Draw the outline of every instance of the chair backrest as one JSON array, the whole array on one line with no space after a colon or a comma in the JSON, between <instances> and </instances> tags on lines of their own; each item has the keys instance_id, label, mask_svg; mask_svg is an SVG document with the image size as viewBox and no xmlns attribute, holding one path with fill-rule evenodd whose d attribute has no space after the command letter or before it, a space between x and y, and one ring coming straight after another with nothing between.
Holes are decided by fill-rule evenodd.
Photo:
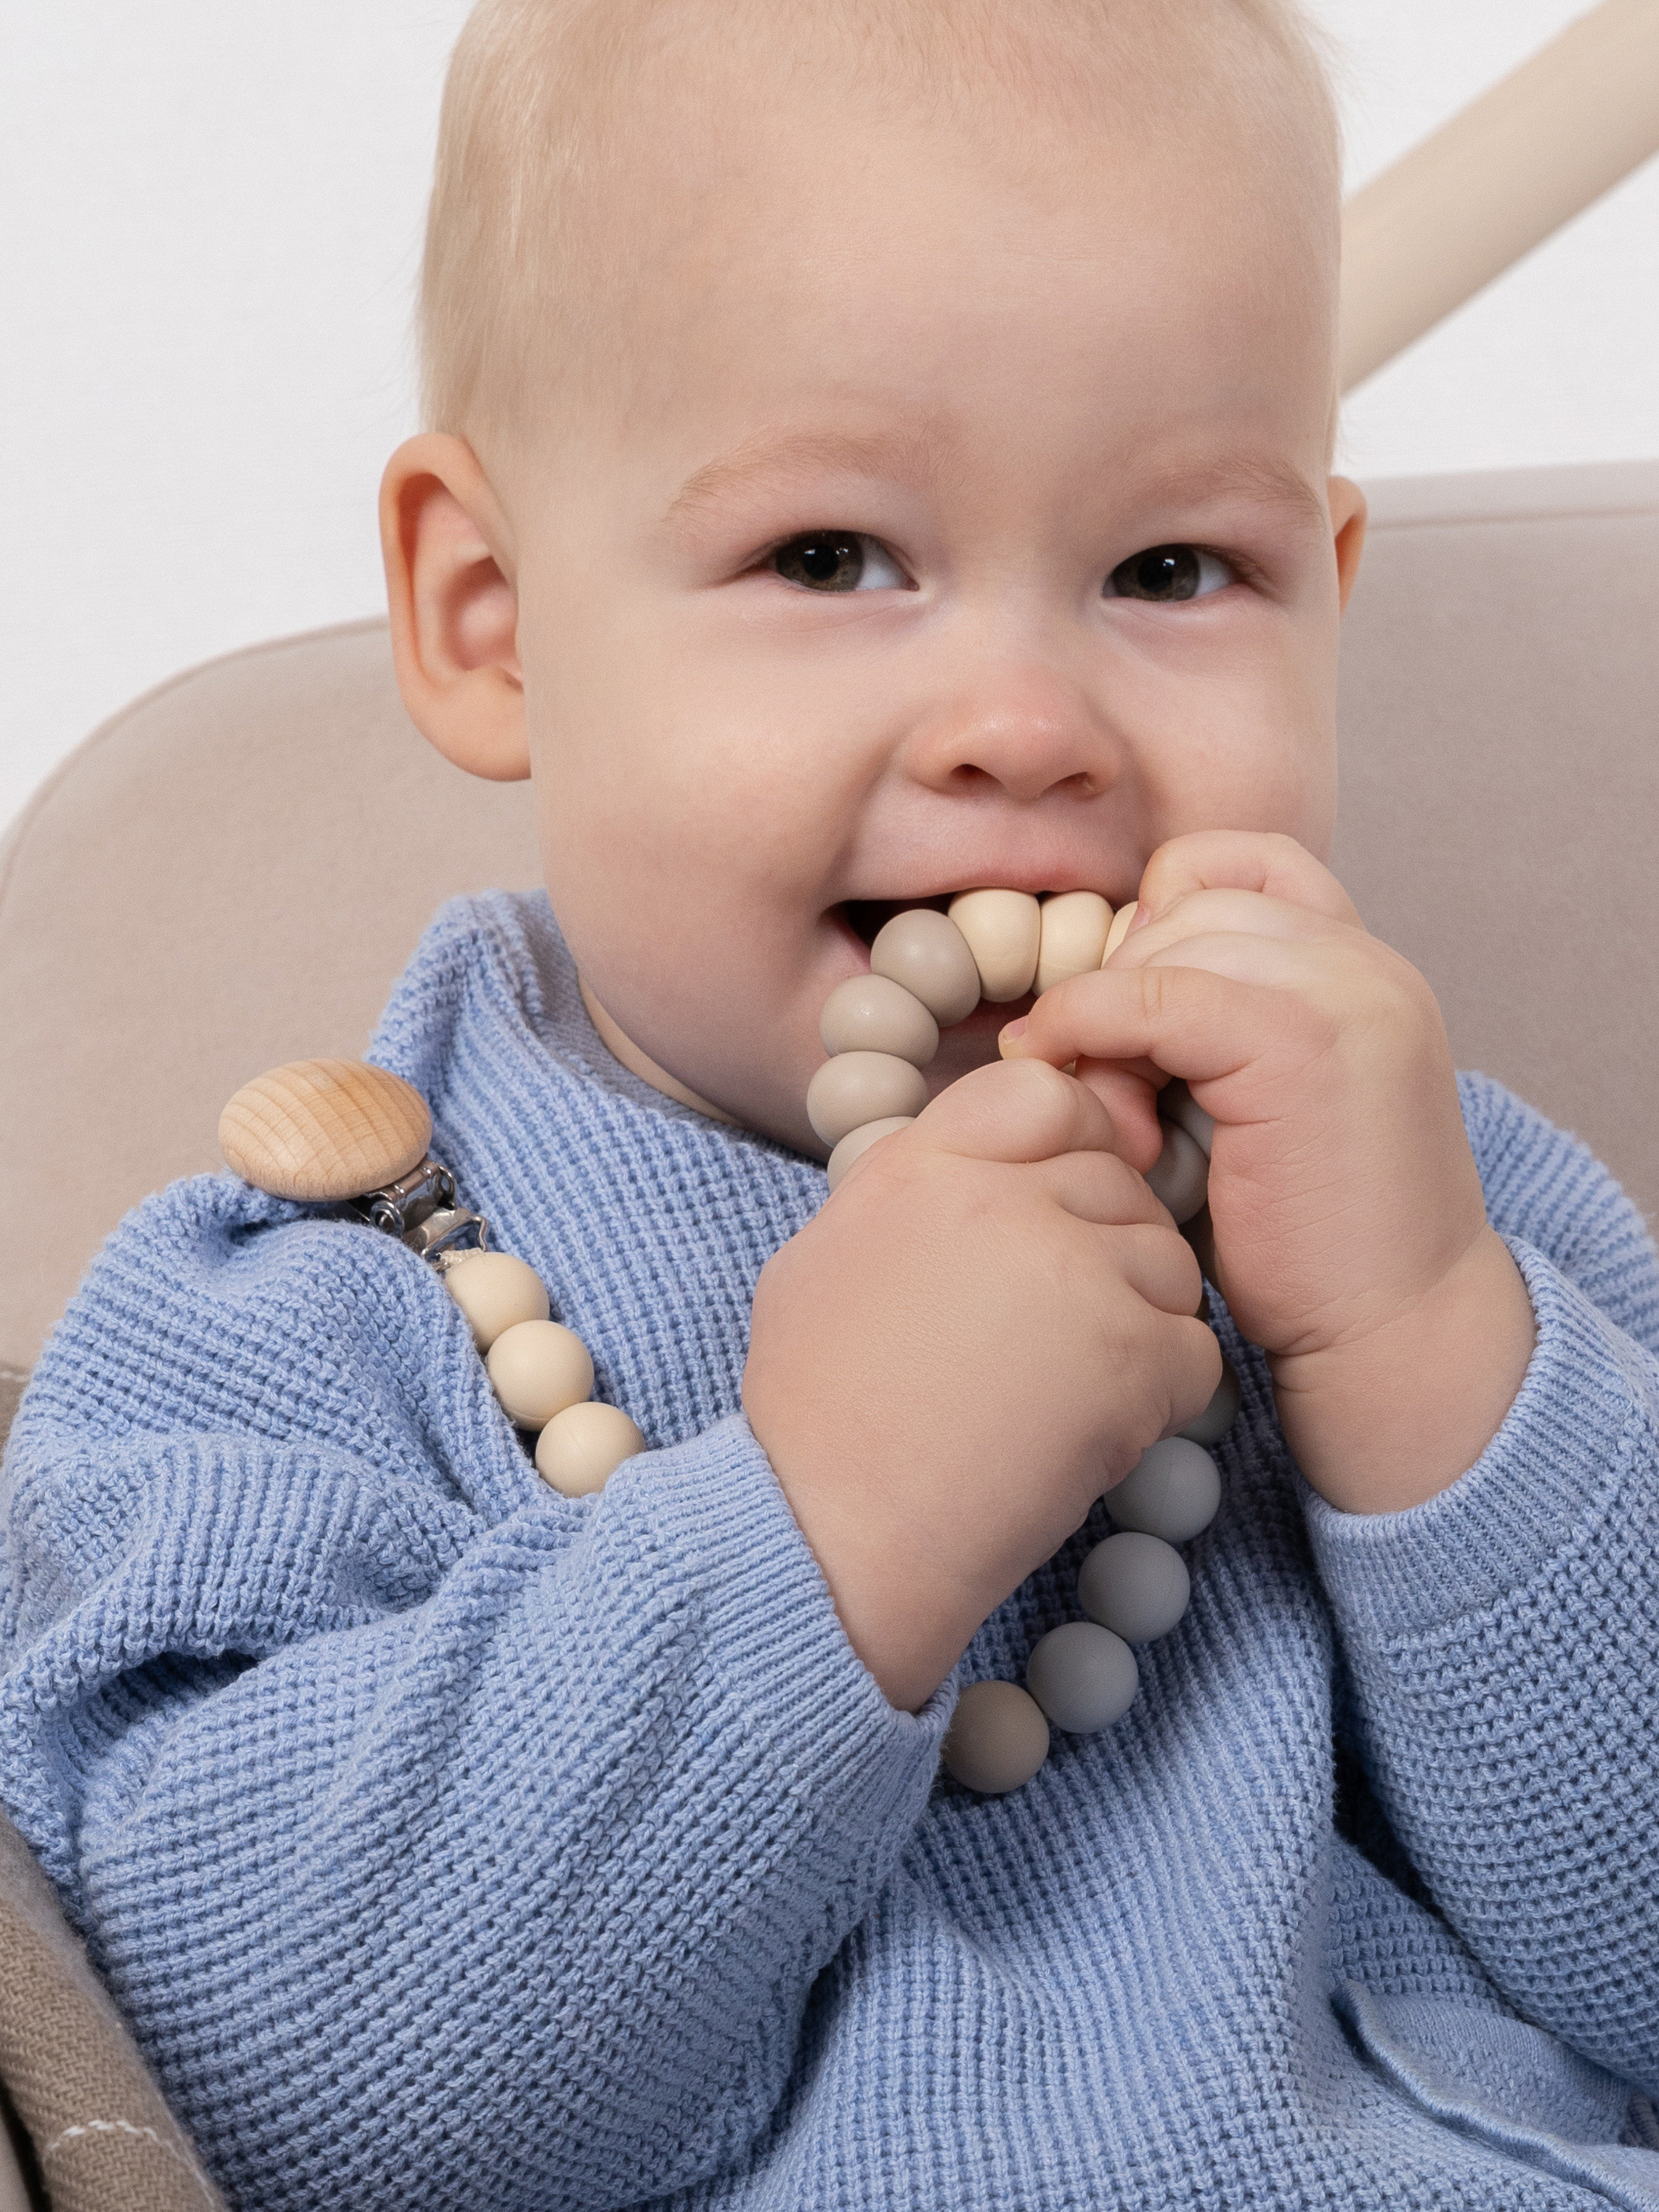
<instances>
[{"instance_id":1,"label":"chair backrest","mask_svg":"<svg viewBox=\"0 0 1659 2212\"><path fill-rule=\"evenodd\" d=\"M170 1177L216 1165L219 1107L252 1073L288 1058L359 1054L389 986L434 907L453 891L538 879L526 790L477 784L452 770L418 740L397 700L383 624L362 623L254 648L186 675L128 708L84 744L31 805L0 854L0 1127L25 1231L0 1279L0 1367L26 1370L97 1244L130 1205ZM1344 786L1337 865L1370 923L1421 967L1441 995L1461 1065L1484 1066L1590 1139L1649 1212L1659 1207L1659 1028L1652 1019L1659 883L1650 848L1659 812L1659 463L1415 482L1377 488L1373 534L1345 640L1340 714Z\"/></svg>"}]
</instances>

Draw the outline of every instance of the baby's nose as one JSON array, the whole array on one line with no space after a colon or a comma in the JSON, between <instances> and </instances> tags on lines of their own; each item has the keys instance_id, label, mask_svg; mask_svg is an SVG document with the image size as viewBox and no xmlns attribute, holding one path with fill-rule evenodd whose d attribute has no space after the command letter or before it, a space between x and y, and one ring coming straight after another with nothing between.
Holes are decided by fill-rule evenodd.
<instances>
[{"instance_id":1,"label":"baby's nose","mask_svg":"<svg viewBox=\"0 0 1659 2212\"><path fill-rule=\"evenodd\" d=\"M1030 802L1062 788L1081 799L1097 796L1115 783L1123 767L1120 744L1097 704L1081 690L1048 672L1030 672L963 690L924 716L912 733L908 748L910 771L928 787L948 793L998 787L1013 799Z\"/></svg>"}]
</instances>

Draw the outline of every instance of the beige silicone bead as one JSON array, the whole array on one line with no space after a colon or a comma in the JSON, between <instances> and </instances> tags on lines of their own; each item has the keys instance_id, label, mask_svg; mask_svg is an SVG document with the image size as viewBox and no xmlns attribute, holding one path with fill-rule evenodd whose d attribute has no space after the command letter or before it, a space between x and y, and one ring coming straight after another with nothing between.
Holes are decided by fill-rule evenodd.
<instances>
[{"instance_id":1,"label":"beige silicone bead","mask_svg":"<svg viewBox=\"0 0 1659 2212\"><path fill-rule=\"evenodd\" d=\"M1160 1121L1164 1144L1158 1158L1146 1175L1147 1184L1179 1226L1196 1216L1206 1204L1208 1163L1206 1154L1186 1130L1172 1121Z\"/></svg>"},{"instance_id":2,"label":"beige silicone bead","mask_svg":"<svg viewBox=\"0 0 1659 2212\"><path fill-rule=\"evenodd\" d=\"M485 1354L505 1330L526 1321L547 1322L550 1313L549 1296L539 1277L524 1261L508 1254L483 1252L469 1254L445 1271L444 1285L469 1322L477 1351Z\"/></svg>"},{"instance_id":3,"label":"beige silicone bead","mask_svg":"<svg viewBox=\"0 0 1659 2212\"><path fill-rule=\"evenodd\" d=\"M871 970L910 991L928 1010L940 1027L948 1027L965 1018L979 1003L980 975L965 939L950 918L931 908L913 908L892 917L877 935L871 948Z\"/></svg>"},{"instance_id":4,"label":"beige silicone bead","mask_svg":"<svg viewBox=\"0 0 1659 2212\"><path fill-rule=\"evenodd\" d=\"M983 1794L1005 1794L1028 1782L1042 1765L1049 1751L1049 1726L1037 1702L1018 1685L989 1680L970 1685L960 1695L941 1754L946 1771L958 1783Z\"/></svg>"},{"instance_id":5,"label":"beige silicone bead","mask_svg":"<svg viewBox=\"0 0 1659 2212\"><path fill-rule=\"evenodd\" d=\"M586 1346L572 1331L552 1321L531 1319L518 1322L496 1338L485 1361L490 1382L507 1416L519 1426L540 1430L558 1413L587 1398L593 1385L592 1363Z\"/></svg>"},{"instance_id":6,"label":"beige silicone bead","mask_svg":"<svg viewBox=\"0 0 1659 2212\"><path fill-rule=\"evenodd\" d=\"M1102 957L1103 966L1123 941L1134 919L1138 908L1138 902L1132 902L1116 911L1109 931Z\"/></svg>"},{"instance_id":7,"label":"beige silicone bead","mask_svg":"<svg viewBox=\"0 0 1659 2212\"><path fill-rule=\"evenodd\" d=\"M541 1431L534 1455L538 1471L550 1486L569 1498L600 1491L612 1472L626 1460L646 1449L643 1436L630 1418L621 1409L603 1402L592 1401L571 1405L556 1415Z\"/></svg>"},{"instance_id":8,"label":"beige silicone bead","mask_svg":"<svg viewBox=\"0 0 1659 2212\"><path fill-rule=\"evenodd\" d=\"M827 1169L830 1192L833 1193L852 1164L883 1137L913 1125L915 1116L890 1116L859 1127L841 1139L831 1152Z\"/></svg>"},{"instance_id":9,"label":"beige silicone bead","mask_svg":"<svg viewBox=\"0 0 1659 2212\"><path fill-rule=\"evenodd\" d=\"M909 1061L888 1054L854 1049L830 1059L813 1075L806 1097L808 1120L821 1139L832 1147L851 1132L874 1120L918 1115L928 1100L926 1077Z\"/></svg>"},{"instance_id":10,"label":"beige silicone bead","mask_svg":"<svg viewBox=\"0 0 1659 2212\"><path fill-rule=\"evenodd\" d=\"M884 975L871 974L848 979L830 995L821 1015L820 1035L825 1051L834 1056L854 1050L867 1050L896 1055L920 1068L927 1066L938 1053L939 1027L931 1012L913 993Z\"/></svg>"},{"instance_id":11,"label":"beige silicone bead","mask_svg":"<svg viewBox=\"0 0 1659 2212\"><path fill-rule=\"evenodd\" d=\"M1069 977L1098 969L1103 957L1105 944L1113 918L1111 907L1101 895L1086 890L1060 894L1043 902L1040 910L1040 942L1034 988L1038 995Z\"/></svg>"},{"instance_id":12,"label":"beige silicone bead","mask_svg":"<svg viewBox=\"0 0 1659 2212\"><path fill-rule=\"evenodd\" d=\"M1006 890L984 889L964 893L952 902L948 915L967 940L979 974L981 997L999 1005L1018 999L1031 989L1036 974L1041 933L1041 908L1031 894Z\"/></svg>"}]
</instances>

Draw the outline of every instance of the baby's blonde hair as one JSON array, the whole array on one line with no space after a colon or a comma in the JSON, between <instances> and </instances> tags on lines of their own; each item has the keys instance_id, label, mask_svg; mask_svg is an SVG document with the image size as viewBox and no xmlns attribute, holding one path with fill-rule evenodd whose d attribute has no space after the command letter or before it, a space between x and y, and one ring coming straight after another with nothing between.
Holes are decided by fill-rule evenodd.
<instances>
[{"instance_id":1,"label":"baby's blonde hair","mask_svg":"<svg viewBox=\"0 0 1659 2212\"><path fill-rule=\"evenodd\" d=\"M1183 106L1206 101L1283 147L1285 177L1316 191L1328 213L1334 251L1340 162L1338 123L1316 37L1297 0L821 0L798 10L781 0L479 0L456 44L445 89L418 308L425 425L471 436L514 421L538 347L554 332L570 349L592 300L584 263L598 251L577 212L629 154L629 84L666 67L680 82L742 68L745 45L810 73L832 68L878 103L902 100L945 112L982 97L988 84L1006 107L1100 112L1101 94L1150 64L1178 86Z\"/></svg>"}]
</instances>

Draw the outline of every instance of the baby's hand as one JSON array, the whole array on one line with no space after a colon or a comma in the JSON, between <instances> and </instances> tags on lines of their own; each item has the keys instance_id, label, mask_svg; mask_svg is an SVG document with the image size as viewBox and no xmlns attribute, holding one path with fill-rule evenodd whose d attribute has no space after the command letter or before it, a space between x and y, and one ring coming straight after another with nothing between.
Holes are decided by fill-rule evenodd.
<instances>
[{"instance_id":1,"label":"baby's hand","mask_svg":"<svg viewBox=\"0 0 1659 2212\"><path fill-rule=\"evenodd\" d=\"M1038 1062L981 1067L941 1093L911 1127L878 1143L854 1166L817 1218L769 1261L757 1285L743 1403L825 1576L849 1638L895 1706L915 1710L945 1675L982 1620L1081 1523L1093 1502L1156 1440L1196 1416L1217 1386L1220 1363L1212 1334L1194 1316L1202 1287L1197 1263L1162 1206L1115 1150L1110 1115L1079 1082Z\"/></svg>"},{"instance_id":2,"label":"baby's hand","mask_svg":"<svg viewBox=\"0 0 1659 2212\"><path fill-rule=\"evenodd\" d=\"M1218 1285L1243 1334L1268 1352L1284 1430L1310 1481L1348 1510L1387 1510L1420 1502L1454 1481L1490 1442L1518 1389L1534 1340L1530 1300L1507 1249L1486 1222L1480 1178L1465 1135L1446 1031L1431 991L1406 961L1370 935L1334 877L1289 838L1208 832L1172 841L1147 864L1136 922L1105 969L1061 984L1040 1000L1008 1051L1057 1064L1079 1058L1080 1077L1109 1103L1129 1156L1144 1164L1155 1155L1154 1089L1168 1075L1181 1075L1216 1124L1209 1186Z\"/></svg>"}]
</instances>

